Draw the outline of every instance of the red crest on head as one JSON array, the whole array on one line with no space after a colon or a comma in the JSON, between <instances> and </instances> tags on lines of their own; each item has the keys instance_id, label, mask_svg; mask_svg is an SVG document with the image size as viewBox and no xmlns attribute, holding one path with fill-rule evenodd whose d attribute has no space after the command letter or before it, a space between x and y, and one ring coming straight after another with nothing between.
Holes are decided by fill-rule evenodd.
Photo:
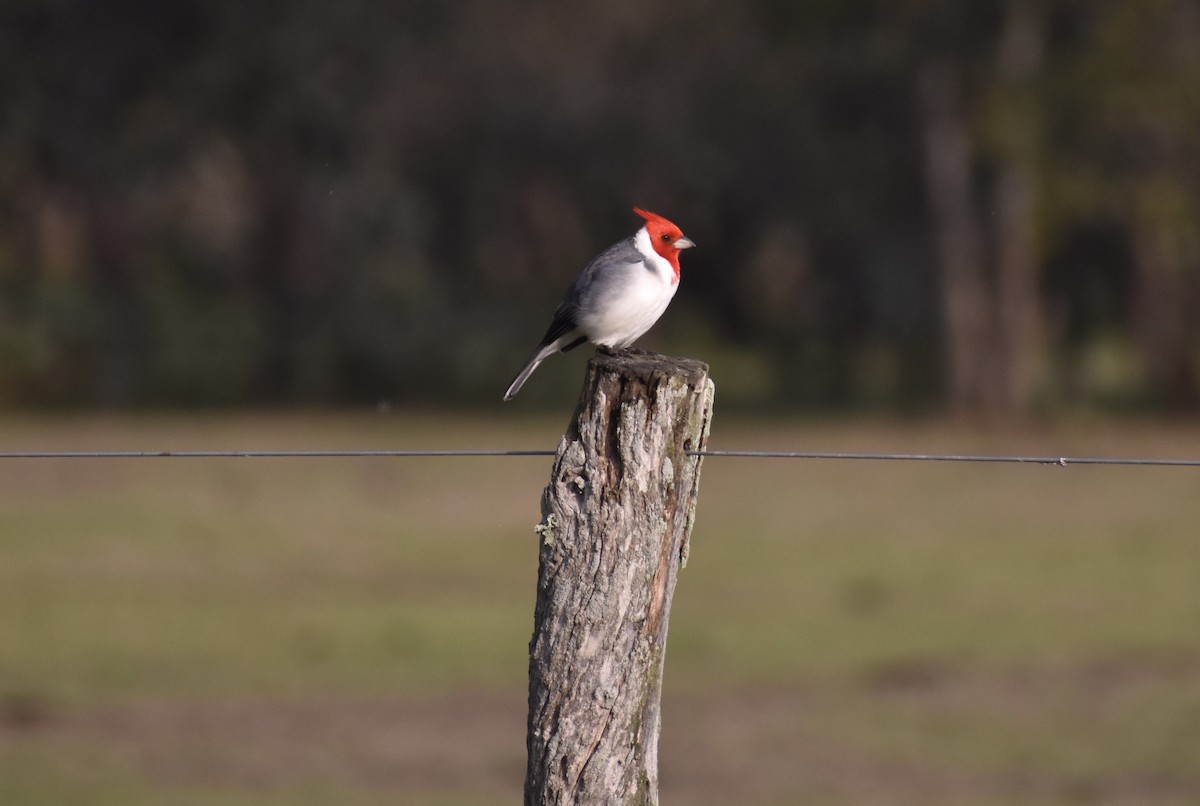
<instances>
[{"instance_id":1,"label":"red crest on head","mask_svg":"<svg viewBox=\"0 0 1200 806\"><path fill-rule=\"evenodd\" d=\"M633 211L648 222L653 222L671 227L675 227L670 221L657 214L634 206Z\"/></svg>"}]
</instances>

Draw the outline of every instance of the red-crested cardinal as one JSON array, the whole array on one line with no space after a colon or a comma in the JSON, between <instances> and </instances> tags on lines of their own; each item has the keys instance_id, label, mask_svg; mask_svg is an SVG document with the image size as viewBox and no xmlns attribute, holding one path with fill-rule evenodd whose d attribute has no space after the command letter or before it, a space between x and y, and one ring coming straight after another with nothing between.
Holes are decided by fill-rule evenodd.
<instances>
[{"instance_id":1,"label":"red-crested cardinal","mask_svg":"<svg viewBox=\"0 0 1200 806\"><path fill-rule=\"evenodd\" d=\"M634 235L610 247L589 262L571 284L554 314L552 321L537 350L506 391L503 400L511 400L539 365L554 352L566 352L588 341L604 347L619 349L627 347L648 330L661 316L676 292L680 277L679 255L682 250L695 245L676 225L661 216L638 208L633 210L647 222Z\"/></svg>"}]
</instances>

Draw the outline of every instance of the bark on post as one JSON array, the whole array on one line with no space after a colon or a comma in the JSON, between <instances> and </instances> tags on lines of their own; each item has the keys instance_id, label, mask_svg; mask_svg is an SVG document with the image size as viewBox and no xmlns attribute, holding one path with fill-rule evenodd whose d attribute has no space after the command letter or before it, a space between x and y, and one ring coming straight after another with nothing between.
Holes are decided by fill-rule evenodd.
<instances>
[{"instance_id":1,"label":"bark on post","mask_svg":"<svg viewBox=\"0 0 1200 806\"><path fill-rule=\"evenodd\" d=\"M657 746L660 723L660 694L670 605L678 570L686 560L702 461L686 452L705 448L714 395L706 364L654 355L599 355L591 360L579 406L557 452L550 482L543 495L538 584L534 630L530 646L530 677L525 804L658 804Z\"/></svg>"}]
</instances>

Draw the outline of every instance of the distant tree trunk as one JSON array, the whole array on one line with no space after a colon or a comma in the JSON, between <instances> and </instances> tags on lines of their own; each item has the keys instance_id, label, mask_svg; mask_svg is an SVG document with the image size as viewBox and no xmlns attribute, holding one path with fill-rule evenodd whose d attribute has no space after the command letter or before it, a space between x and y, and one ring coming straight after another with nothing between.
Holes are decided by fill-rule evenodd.
<instances>
[{"instance_id":1,"label":"distant tree trunk","mask_svg":"<svg viewBox=\"0 0 1200 806\"><path fill-rule=\"evenodd\" d=\"M134 260L136 237L121 207L116 203L98 198L104 193L100 191L85 203L88 238L88 257L91 268L91 284L96 304L98 330L93 343L93 393L97 402L106 406L127 405L137 401L143 393L149 361L150 331L142 285L135 273Z\"/></svg>"},{"instance_id":2,"label":"distant tree trunk","mask_svg":"<svg viewBox=\"0 0 1200 806\"><path fill-rule=\"evenodd\" d=\"M295 339L296 287L288 280L297 214L294 194L275 194L268 187L267 198L261 205L259 229L256 240L254 287L259 319L262 324L262 341L252 384L252 394L257 398L271 402L281 402L294 387L296 371L293 359L293 346Z\"/></svg>"},{"instance_id":3,"label":"distant tree trunk","mask_svg":"<svg viewBox=\"0 0 1200 806\"><path fill-rule=\"evenodd\" d=\"M1125 135L1134 168L1126 194L1132 205L1128 215L1135 261L1135 298L1133 332L1151 390L1169 410L1193 412L1200 408L1200 370L1197 353L1200 343L1200 189L1195 146L1195 120L1200 104L1195 75L1200 63L1195 55L1200 34L1200 15L1194 3L1182 2L1163 6L1168 18L1155 30L1162 32L1152 40L1171 70L1192 76L1173 93L1163 93L1157 78L1141 90L1147 97L1144 107L1129 122Z\"/></svg>"},{"instance_id":4,"label":"distant tree trunk","mask_svg":"<svg viewBox=\"0 0 1200 806\"><path fill-rule=\"evenodd\" d=\"M975 212L972 177L973 153L963 104L961 80L948 63L931 63L925 67L919 79L924 122L926 171L940 265L942 317L945 347L948 403L953 410L980 410L996 399L992 387L991 321L984 263L983 236Z\"/></svg>"},{"instance_id":5,"label":"distant tree trunk","mask_svg":"<svg viewBox=\"0 0 1200 806\"><path fill-rule=\"evenodd\" d=\"M706 447L714 390L704 363L652 355L618 356L601 354L592 360L573 422L560 442L550 482L543 495L537 599L530 655L528 762L525 793L526 806L558 804L658 804L657 746L660 723L660 698L668 621L677 573L686 557L696 501L701 460L686 453Z\"/></svg>"},{"instance_id":6,"label":"distant tree trunk","mask_svg":"<svg viewBox=\"0 0 1200 806\"><path fill-rule=\"evenodd\" d=\"M1044 41L1041 21L1025 0L1010 1L1006 22L999 46L998 69L1004 97L1000 136L1005 140L994 194L997 301L997 345L1002 364L999 407L1009 414L1027 412L1034 401L1044 346L1044 326L1041 305L1037 235L1037 189L1036 164L1041 130L1032 85L1041 68L1044 54Z\"/></svg>"}]
</instances>

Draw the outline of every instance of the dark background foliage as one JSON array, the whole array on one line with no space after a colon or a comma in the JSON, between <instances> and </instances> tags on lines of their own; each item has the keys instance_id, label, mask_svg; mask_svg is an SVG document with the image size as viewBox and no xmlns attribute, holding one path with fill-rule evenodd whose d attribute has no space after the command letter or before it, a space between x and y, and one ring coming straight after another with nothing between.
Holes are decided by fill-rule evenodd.
<instances>
[{"instance_id":1,"label":"dark background foliage","mask_svg":"<svg viewBox=\"0 0 1200 806\"><path fill-rule=\"evenodd\" d=\"M1200 13L1192 0L938 2L934 0L738 3L602 0L563 4L487 0L388 3L4 0L0 21L0 397L10 405L358 404L495 400L538 337L566 282L590 255L636 228L635 203L673 218L701 247L685 256L682 292L645 343L711 361L723 399L757 406L935 408L1004 414L1097 405L1189 410L1199 403L1197 310L1200 261ZM565 360L522 394L537 402L578 383L578 366Z\"/></svg>"}]
</instances>

